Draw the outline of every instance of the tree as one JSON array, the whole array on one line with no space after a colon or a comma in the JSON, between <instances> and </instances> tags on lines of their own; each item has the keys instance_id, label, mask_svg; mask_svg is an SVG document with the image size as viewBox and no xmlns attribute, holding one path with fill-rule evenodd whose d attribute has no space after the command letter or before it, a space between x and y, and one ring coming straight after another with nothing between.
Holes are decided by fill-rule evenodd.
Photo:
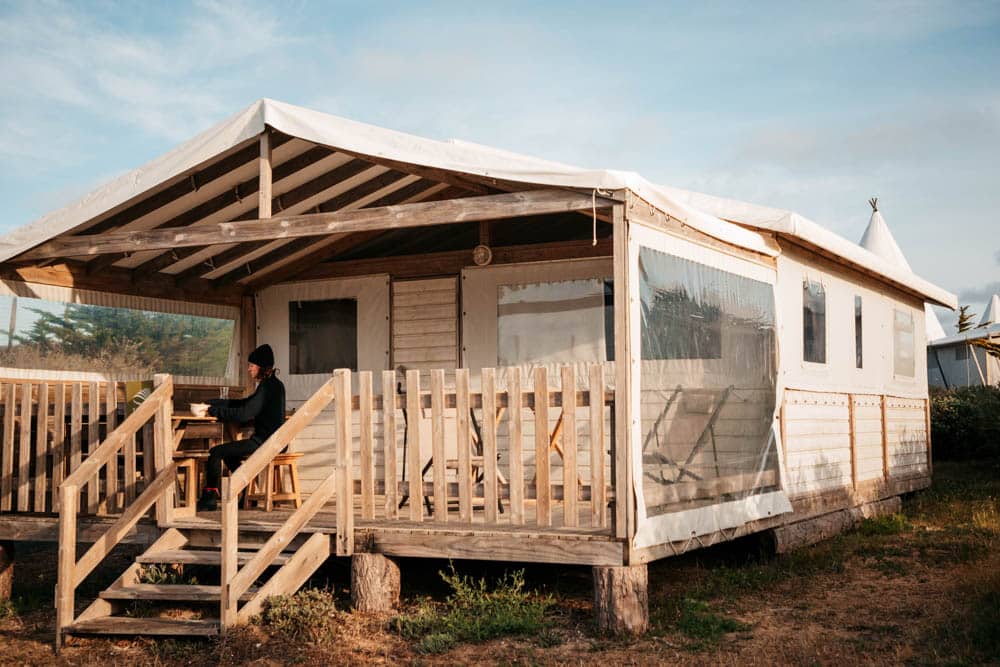
<instances>
[{"instance_id":1,"label":"tree","mask_svg":"<svg viewBox=\"0 0 1000 667\"><path fill-rule=\"evenodd\" d=\"M977 314L969 312L970 306L968 305L964 305L959 308L957 327L958 332L960 333L972 328Z\"/></svg>"}]
</instances>

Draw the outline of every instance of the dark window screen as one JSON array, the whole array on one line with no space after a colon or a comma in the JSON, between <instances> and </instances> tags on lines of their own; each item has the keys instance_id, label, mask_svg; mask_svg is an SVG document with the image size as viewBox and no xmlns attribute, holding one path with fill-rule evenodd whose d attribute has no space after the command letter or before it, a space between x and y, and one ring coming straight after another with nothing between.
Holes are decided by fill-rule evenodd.
<instances>
[{"instance_id":1,"label":"dark window screen","mask_svg":"<svg viewBox=\"0 0 1000 667\"><path fill-rule=\"evenodd\" d=\"M803 284L803 357L806 362L826 363L825 290L820 283L806 280Z\"/></svg>"},{"instance_id":2,"label":"dark window screen","mask_svg":"<svg viewBox=\"0 0 1000 667\"><path fill-rule=\"evenodd\" d=\"M291 374L331 373L334 369L343 368L358 370L357 357L357 301L353 299L333 299L313 301L294 301L289 303L289 358Z\"/></svg>"},{"instance_id":3,"label":"dark window screen","mask_svg":"<svg viewBox=\"0 0 1000 667\"><path fill-rule=\"evenodd\" d=\"M859 369L863 368L863 346L862 323L862 298L859 296L855 296L855 310L854 314L855 324L856 367Z\"/></svg>"}]
</instances>

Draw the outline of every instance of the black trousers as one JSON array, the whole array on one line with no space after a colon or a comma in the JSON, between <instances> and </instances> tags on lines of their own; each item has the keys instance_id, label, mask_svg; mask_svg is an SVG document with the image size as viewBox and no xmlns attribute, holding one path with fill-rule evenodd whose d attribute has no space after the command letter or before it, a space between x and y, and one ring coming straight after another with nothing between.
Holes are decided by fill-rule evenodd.
<instances>
[{"instance_id":1,"label":"black trousers","mask_svg":"<svg viewBox=\"0 0 1000 667\"><path fill-rule=\"evenodd\" d=\"M262 444L254 438L250 438L221 444L210 449L206 470L206 488L220 489L220 483L222 475L222 466L223 460L231 473Z\"/></svg>"}]
</instances>

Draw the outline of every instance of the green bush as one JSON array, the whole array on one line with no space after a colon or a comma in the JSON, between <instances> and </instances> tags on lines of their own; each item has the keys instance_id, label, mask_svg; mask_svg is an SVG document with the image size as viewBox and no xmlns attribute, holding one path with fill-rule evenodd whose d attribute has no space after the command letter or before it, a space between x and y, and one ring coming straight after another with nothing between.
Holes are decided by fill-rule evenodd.
<instances>
[{"instance_id":1,"label":"green bush","mask_svg":"<svg viewBox=\"0 0 1000 667\"><path fill-rule=\"evenodd\" d=\"M506 574L493 587L489 587L485 579L475 579L457 574L452 566L449 573L441 572L440 576L453 590L441 609L428 602L422 603L414 612L394 618L391 625L403 638L419 640L417 650L427 653L440 653L460 642L479 642L506 635L535 634L544 629L543 616L553 602L550 597L540 597L524 590L524 570Z\"/></svg>"},{"instance_id":2,"label":"green bush","mask_svg":"<svg viewBox=\"0 0 1000 667\"><path fill-rule=\"evenodd\" d=\"M337 614L334 595L331 591L320 589L304 589L292 595L284 595L274 596L268 599L265 608L260 617L260 624L273 633L282 635L289 639L302 640L318 643L331 638L336 626Z\"/></svg>"},{"instance_id":3,"label":"green bush","mask_svg":"<svg viewBox=\"0 0 1000 667\"><path fill-rule=\"evenodd\" d=\"M1000 387L979 387L965 387L934 393L931 398L931 428L934 459L942 460L973 460L1000 457Z\"/></svg>"}]
</instances>

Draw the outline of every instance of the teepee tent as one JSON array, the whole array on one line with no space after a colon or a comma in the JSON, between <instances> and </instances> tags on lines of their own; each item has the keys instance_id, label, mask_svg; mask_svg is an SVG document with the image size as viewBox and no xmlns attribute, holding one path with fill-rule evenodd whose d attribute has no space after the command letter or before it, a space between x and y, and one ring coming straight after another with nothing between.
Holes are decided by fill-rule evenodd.
<instances>
[{"instance_id":1,"label":"teepee tent","mask_svg":"<svg viewBox=\"0 0 1000 667\"><path fill-rule=\"evenodd\" d=\"M912 270L902 251L895 240L889 228L877 206L877 198L873 198L869 202L873 210L869 224L861 238L860 246L881 257L887 261L908 271ZM925 324L926 338L928 342L945 337L945 332L930 304L925 304Z\"/></svg>"},{"instance_id":2,"label":"teepee tent","mask_svg":"<svg viewBox=\"0 0 1000 667\"><path fill-rule=\"evenodd\" d=\"M1000 323L1000 295L996 294L993 294L988 304L983 316L979 322L978 327L987 327L990 325Z\"/></svg>"}]
</instances>

